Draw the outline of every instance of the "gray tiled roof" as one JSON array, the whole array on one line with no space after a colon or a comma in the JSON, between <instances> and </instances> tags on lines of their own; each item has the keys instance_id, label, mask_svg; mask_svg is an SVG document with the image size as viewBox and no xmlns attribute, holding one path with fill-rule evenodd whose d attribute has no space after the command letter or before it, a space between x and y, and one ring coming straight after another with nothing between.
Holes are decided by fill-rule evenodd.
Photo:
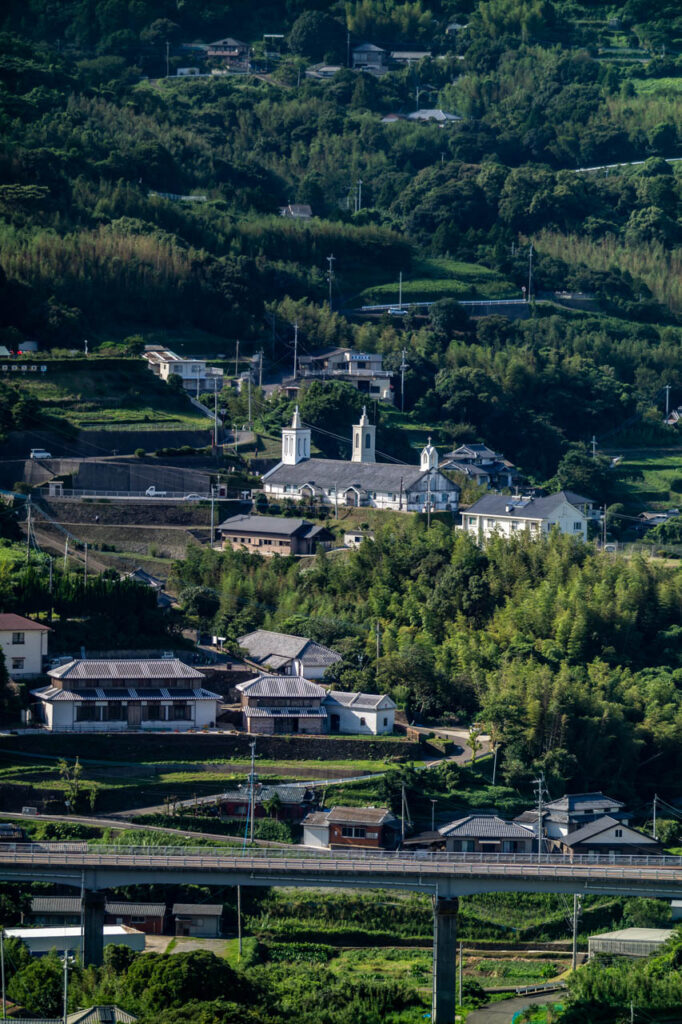
<instances>
[{"instance_id":1,"label":"gray tiled roof","mask_svg":"<svg viewBox=\"0 0 682 1024\"><path fill-rule=\"evenodd\" d=\"M301 804L312 799L312 791L303 786L289 785L263 786L257 787L254 795L256 803L264 804L276 795L283 804ZM247 785L220 794L219 800L237 802L250 800L250 791Z\"/></svg>"},{"instance_id":2,"label":"gray tiled roof","mask_svg":"<svg viewBox=\"0 0 682 1024\"><path fill-rule=\"evenodd\" d=\"M386 808L337 806L331 809L328 813L327 819L330 823L345 824L359 824L378 825L387 823L397 820L392 812Z\"/></svg>"},{"instance_id":3,"label":"gray tiled roof","mask_svg":"<svg viewBox=\"0 0 682 1024\"><path fill-rule=\"evenodd\" d=\"M632 843L648 843L657 846L657 841L643 833L626 825L621 821L608 815L604 815L562 838L561 842L567 846L572 847L590 839L595 839L602 833L615 826L622 829L633 836Z\"/></svg>"},{"instance_id":4,"label":"gray tiled roof","mask_svg":"<svg viewBox=\"0 0 682 1024\"><path fill-rule=\"evenodd\" d=\"M330 705L334 703L356 710L376 711L382 702L386 702L385 709L395 708L396 705L391 698L384 694L372 694L353 692L329 691L324 700L324 705Z\"/></svg>"},{"instance_id":5,"label":"gray tiled roof","mask_svg":"<svg viewBox=\"0 0 682 1024\"><path fill-rule=\"evenodd\" d=\"M533 834L531 830L515 823L506 821L494 815L469 815L442 826L438 831L441 835L449 837L464 838L499 839L532 838Z\"/></svg>"},{"instance_id":6,"label":"gray tiled roof","mask_svg":"<svg viewBox=\"0 0 682 1024\"><path fill-rule=\"evenodd\" d=\"M48 686L31 691L31 694L48 703L64 702L101 701L117 701L140 700L151 701L174 700L192 700L199 701L214 700L223 701L220 695L205 689L199 689L149 688L142 691L134 688L117 688L115 693L100 687L94 687L83 690L64 690L57 687Z\"/></svg>"},{"instance_id":7,"label":"gray tiled roof","mask_svg":"<svg viewBox=\"0 0 682 1024\"><path fill-rule=\"evenodd\" d=\"M303 820L302 825L312 825L323 826L328 824L328 811L317 811L309 813Z\"/></svg>"},{"instance_id":8,"label":"gray tiled roof","mask_svg":"<svg viewBox=\"0 0 682 1024\"><path fill-rule=\"evenodd\" d=\"M105 912L112 915L123 916L130 915L138 917L164 917L166 910L165 904L157 903L110 902L106 901Z\"/></svg>"},{"instance_id":9,"label":"gray tiled roof","mask_svg":"<svg viewBox=\"0 0 682 1024\"><path fill-rule=\"evenodd\" d=\"M282 518L273 516L245 515L236 515L226 520L218 526L219 532L270 535L287 537L300 536L311 536L321 529L307 520L299 518Z\"/></svg>"},{"instance_id":10,"label":"gray tiled roof","mask_svg":"<svg viewBox=\"0 0 682 1024\"><path fill-rule=\"evenodd\" d=\"M248 718L258 717L262 718L285 717L310 718L317 718L326 719L327 715L326 711L319 708L297 707L278 707L274 708L268 707L247 707L243 709L244 715Z\"/></svg>"},{"instance_id":11,"label":"gray tiled roof","mask_svg":"<svg viewBox=\"0 0 682 1024\"><path fill-rule=\"evenodd\" d=\"M81 910L81 902L80 898L74 897L55 897L34 897L31 901L31 913L36 914L48 913L57 914L80 914Z\"/></svg>"},{"instance_id":12,"label":"gray tiled roof","mask_svg":"<svg viewBox=\"0 0 682 1024\"><path fill-rule=\"evenodd\" d=\"M331 665L341 660L341 655L308 638L266 630L257 630L238 638L239 646L248 650L250 659L261 664L268 664L274 667L280 667L297 657L304 665L317 666Z\"/></svg>"},{"instance_id":13,"label":"gray tiled roof","mask_svg":"<svg viewBox=\"0 0 682 1024\"><path fill-rule=\"evenodd\" d=\"M624 807L623 802L607 796L600 792L587 792L589 793L566 794L555 800L545 804L545 808L549 810L583 811L590 810L605 810L612 807Z\"/></svg>"},{"instance_id":14,"label":"gray tiled roof","mask_svg":"<svg viewBox=\"0 0 682 1024\"><path fill-rule=\"evenodd\" d=\"M53 678L81 680L91 680L130 679L134 680L149 679L188 679L203 680L204 676L197 670L187 665L178 658L158 659L77 659L52 669L47 674Z\"/></svg>"},{"instance_id":15,"label":"gray tiled roof","mask_svg":"<svg viewBox=\"0 0 682 1024\"><path fill-rule=\"evenodd\" d=\"M452 458L456 459L470 457L490 458L493 459L501 457L492 449L482 443L462 444L461 446L446 454L445 458Z\"/></svg>"},{"instance_id":16,"label":"gray tiled roof","mask_svg":"<svg viewBox=\"0 0 682 1024\"><path fill-rule=\"evenodd\" d=\"M138 1018L116 1006L95 1006L76 1011L68 1015L67 1020L67 1024L134 1024Z\"/></svg>"},{"instance_id":17,"label":"gray tiled roof","mask_svg":"<svg viewBox=\"0 0 682 1024\"><path fill-rule=\"evenodd\" d=\"M262 674L252 679L238 684L235 688L248 697L279 698L324 697L326 692L324 688L301 676L274 675Z\"/></svg>"},{"instance_id":18,"label":"gray tiled roof","mask_svg":"<svg viewBox=\"0 0 682 1024\"><path fill-rule=\"evenodd\" d=\"M569 491L561 491L545 497L523 499L501 494L486 494L465 511L465 515L473 514L498 516L521 519L542 520L550 516L565 501L579 509L581 505L593 505L592 499L586 498ZM508 506L512 506L511 511L507 511Z\"/></svg>"},{"instance_id":19,"label":"gray tiled roof","mask_svg":"<svg viewBox=\"0 0 682 1024\"><path fill-rule=\"evenodd\" d=\"M326 489L336 487L339 491L354 487L367 491L384 492L399 494L402 486L403 493L425 491L428 472L422 471L420 467L385 463L356 463L348 461L321 459L309 459L294 465L278 465L263 475L263 483L300 487L308 483ZM460 491L460 487L437 472L432 476L432 491Z\"/></svg>"},{"instance_id":20,"label":"gray tiled roof","mask_svg":"<svg viewBox=\"0 0 682 1024\"><path fill-rule=\"evenodd\" d=\"M189 904L175 903L172 908L173 915L210 916L218 916L222 915L223 909L223 905L201 904Z\"/></svg>"}]
</instances>

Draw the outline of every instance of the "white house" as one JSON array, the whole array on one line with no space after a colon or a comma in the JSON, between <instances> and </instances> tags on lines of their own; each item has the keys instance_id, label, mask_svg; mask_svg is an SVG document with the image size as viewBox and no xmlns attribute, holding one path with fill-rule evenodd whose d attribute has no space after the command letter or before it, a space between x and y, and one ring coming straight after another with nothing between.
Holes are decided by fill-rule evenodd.
<instances>
[{"instance_id":1,"label":"white house","mask_svg":"<svg viewBox=\"0 0 682 1024\"><path fill-rule=\"evenodd\" d=\"M167 383L172 376L180 377L184 390L198 393L202 391L207 392L219 391L223 388L224 371L220 368L207 366L206 361L198 359L181 357L172 351L163 347L146 346L143 356L152 371Z\"/></svg>"},{"instance_id":2,"label":"white house","mask_svg":"<svg viewBox=\"0 0 682 1024\"><path fill-rule=\"evenodd\" d=\"M185 664L178 658L156 659L108 659L74 660L49 671L51 685L31 691L35 701L35 717L51 731L110 732L125 730L156 730L179 731L214 727L222 698L217 694L203 688L204 677L201 672Z\"/></svg>"},{"instance_id":3,"label":"white house","mask_svg":"<svg viewBox=\"0 0 682 1024\"><path fill-rule=\"evenodd\" d=\"M353 692L329 691L322 704L328 714L329 733L366 734L376 735L393 732L396 705L388 695L369 694Z\"/></svg>"},{"instance_id":4,"label":"white house","mask_svg":"<svg viewBox=\"0 0 682 1024\"><path fill-rule=\"evenodd\" d=\"M265 630L257 630L238 638L238 645L247 651L250 662L285 675L302 676L310 680L322 679L326 670L329 666L342 660L341 656L332 650L308 638Z\"/></svg>"},{"instance_id":5,"label":"white house","mask_svg":"<svg viewBox=\"0 0 682 1024\"><path fill-rule=\"evenodd\" d=\"M13 613L0 614L0 645L3 651L7 669L11 677L18 679L42 675L43 663L48 651L48 643L49 627Z\"/></svg>"},{"instance_id":6,"label":"white house","mask_svg":"<svg viewBox=\"0 0 682 1024\"><path fill-rule=\"evenodd\" d=\"M497 494L487 494L462 513L462 529L483 541L495 534L505 537L511 537L524 530L537 537L548 533L555 527L562 533L572 535L586 541L588 522L595 517L592 500L570 491L562 491L546 497L513 497Z\"/></svg>"},{"instance_id":7,"label":"white house","mask_svg":"<svg viewBox=\"0 0 682 1024\"><path fill-rule=\"evenodd\" d=\"M420 466L376 462L376 427L370 423L365 409L358 424L352 427L352 455L350 461L311 458L311 429L303 426L297 406L290 426L282 430L282 461L263 476L264 492L274 500L288 498L294 501L312 501L331 506L371 507L405 512L456 511L459 503L460 488L438 470L438 454L430 442L421 452Z\"/></svg>"}]
</instances>

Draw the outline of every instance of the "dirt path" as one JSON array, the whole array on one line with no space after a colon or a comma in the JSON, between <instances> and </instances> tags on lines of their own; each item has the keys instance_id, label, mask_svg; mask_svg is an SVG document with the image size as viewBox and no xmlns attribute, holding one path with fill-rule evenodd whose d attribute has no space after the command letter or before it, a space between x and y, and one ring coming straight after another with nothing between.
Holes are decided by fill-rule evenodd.
<instances>
[{"instance_id":1,"label":"dirt path","mask_svg":"<svg viewBox=\"0 0 682 1024\"><path fill-rule=\"evenodd\" d=\"M539 1005L544 1005L563 1001L561 992L553 992L512 998L483 1007L470 1013L467 1018L467 1024L511 1024L515 1014L534 1004Z\"/></svg>"}]
</instances>

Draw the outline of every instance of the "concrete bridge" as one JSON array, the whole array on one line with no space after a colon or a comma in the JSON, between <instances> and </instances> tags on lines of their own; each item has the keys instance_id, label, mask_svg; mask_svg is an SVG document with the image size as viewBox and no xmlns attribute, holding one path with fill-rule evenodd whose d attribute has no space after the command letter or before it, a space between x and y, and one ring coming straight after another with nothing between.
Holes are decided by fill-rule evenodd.
<instances>
[{"instance_id":1,"label":"concrete bridge","mask_svg":"<svg viewBox=\"0 0 682 1024\"><path fill-rule=\"evenodd\" d=\"M553 854L391 853L380 851L326 851L208 848L89 846L79 843L35 844L0 845L0 878L4 881L45 881L76 887L83 892L83 946L85 963L102 963L105 890L110 887L163 882L174 884L267 886L405 889L431 895L434 902L434 984L433 1009L435 1024L451 1024L455 1015L455 968L458 897L483 892L585 893L668 898L682 898L682 858L622 856L571 858Z\"/></svg>"}]
</instances>

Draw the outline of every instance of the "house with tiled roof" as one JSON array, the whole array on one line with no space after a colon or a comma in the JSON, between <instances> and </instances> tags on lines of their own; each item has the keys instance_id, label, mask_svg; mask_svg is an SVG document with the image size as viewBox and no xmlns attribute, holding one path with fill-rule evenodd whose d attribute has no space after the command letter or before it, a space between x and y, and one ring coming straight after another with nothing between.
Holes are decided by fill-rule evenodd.
<instances>
[{"instance_id":1,"label":"house with tiled roof","mask_svg":"<svg viewBox=\"0 0 682 1024\"><path fill-rule=\"evenodd\" d=\"M204 674L176 658L153 659L77 659L49 670L50 685L32 691L35 718L51 731L90 732L112 732L130 729L178 731L215 727L221 696L204 688Z\"/></svg>"},{"instance_id":2,"label":"house with tiled roof","mask_svg":"<svg viewBox=\"0 0 682 1024\"><path fill-rule=\"evenodd\" d=\"M146 903L126 901L114 901L106 900L104 923L108 925L124 925L149 934L162 934L164 930L164 920L166 913L166 906L162 903ZM78 926L81 922L81 897L44 896L32 898L30 910L22 915L22 923L29 923L33 925L51 927Z\"/></svg>"},{"instance_id":3,"label":"house with tiled roof","mask_svg":"<svg viewBox=\"0 0 682 1024\"><path fill-rule=\"evenodd\" d=\"M586 541L588 523L596 518L593 500L571 491L561 491L545 497L530 495L516 497L492 493L486 494L462 513L462 529L479 540L485 540L495 535L508 538L525 531L538 538L554 529Z\"/></svg>"},{"instance_id":4,"label":"house with tiled roof","mask_svg":"<svg viewBox=\"0 0 682 1024\"><path fill-rule=\"evenodd\" d=\"M662 846L658 840L609 815L604 815L576 830L571 832L557 840L552 841L553 848L558 852L566 853L573 857L577 855L638 855L636 856L661 853Z\"/></svg>"},{"instance_id":5,"label":"house with tiled roof","mask_svg":"<svg viewBox=\"0 0 682 1024\"><path fill-rule=\"evenodd\" d=\"M277 554L281 556L314 554L318 547L329 548L334 536L325 528L300 518L286 518L273 516L244 514L232 516L218 526L218 532L221 538L223 549L243 550L269 557Z\"/></svg>"},{"instance_id":6,"label":"house with tiled roof","mask_svg":"<svg viewBox=\"0 0 682 1024\"><path fill-rule=\"evenodd\" d=\"M299 822L309 813L316 804L316 799L314 790L302 785L283 785L271 786L258 783L254 786L253 799L253 818L273 816L280 820ZM221 816L247 819L251 802L251 786L244 785L224 792L217 798L216 805Z\"/></svg>"},{"instance_id":7,"label":"house with tiled roof","mask_svg":"<svg viewBox=\"0 0 682 1024\"><path fill-rule=\"evenodd\" d=\"M323 705L329 717L329 733L368 734L384 734L393 732L396 705L389 695L335 691L328 692L323 701Z\"/></svg>"},{"instance_id":8,"label":"house with tiled roof","mask_svg":"<svg viewBox=\"0 0 682 1024\"><path fill-rule=\"evenodd\" d=\"M406 839L403 844L406 849L426 848L451 852L474 853L533 853L533 843L537 844L537 840L531 827L508 821L492 814L471 814L448 823L433 831L424 832Z\"/></svg>"},{"instance_id":9,"label":"house with tiled roof","mask_svg":"<svg viewBox=\"0 0 682 1024\"><path fill-rule=\"evenodd\" d=\"M16 679L40 676L43 670L43 665L48 652L48 641L50 627L14 613L2 613L0 617L0 643L9 675Z\"/></svg>"},{"instance_id":10,"label":"house with tiled roof","mask_svg":"<svg viewBox=\"0 0 682 1024\"><path fill-rule=\"evenodd\" d=\"M243 727L247 733L264 735L297 733L324 734L327 728L327 714L321 703L326 692L323 687L300 676L276 675L261 674L254 679L238 684L235 689L240 692Z\"/></svg>"},{"instance_id":11,"label":"house with tiled roof","mask_svg":"<svg viewBox=\"0 0 682 1024\"><path fill-rule=\"evenodd\" d=\"M400 827L397 819L389 809L384 807L354 807L338 806L327 810L317 811L310 814L303 820L303 845L321 848L349 848L392 849L397 845Z\"/></svg>"},{"instance_id":12,"label":"house with tiled roof","mask_svg":"<svg viewBox=\"0 0 682 1024\"><path fill-rule=\"evenodd\" d=\"M221 922L223 911L223 904L191 904L175 903L172 908L172 913L175 919L175 935L180 936L190 936L195 937L218 938L221 932Z\"/></svg>"},{"instance_id":13,"label":"house with tiled roof","mask_svg":"<svg viewBox=\"0 0 682 1024\"><path fill-rule=\"evenodd\" d=\"M266 630L257 630L238 638L239 647L248 652L248 660L258 666L286 675L298 675L312 680L321 679L328 667L342 660L339 654L309 638Z\"/></svg>"},{"instance_id":14,"label":"house with tiled roof","mask_svg":"<svg viewBox=\"0 0 682 1024\"><path fill-rule=\"evenodd\" d=\"M481 443L471 443L462 445L442 457L441 468L456 473L480 486L496 489L512 488L521 480L521 476L513 464L500 453Z\"/></svg>"}]
</instances>

